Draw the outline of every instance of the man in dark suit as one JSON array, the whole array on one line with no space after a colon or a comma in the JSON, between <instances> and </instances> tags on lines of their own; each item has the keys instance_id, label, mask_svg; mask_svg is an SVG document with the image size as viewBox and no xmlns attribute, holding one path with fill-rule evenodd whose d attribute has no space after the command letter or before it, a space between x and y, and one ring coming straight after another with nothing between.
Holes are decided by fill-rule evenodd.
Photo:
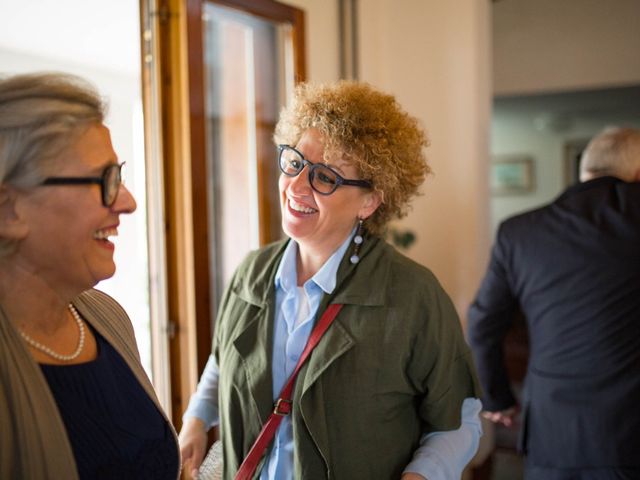
<instances>
[{"instance_id":1,"label":"man in dark suit","mask_svg":"<svg viewBox=\"0 0 640 480\"><path fill-rule=\"evenodd\" d=\"M523 419L520 446L526 456L525 477L529 480L640 479L640 129L607 129L594 138L586 148L581 164L581 183L570 187L549 205L508 219L500 225L488 270L469 312L468 336L484 391L485 416L491 420L509 426L518 409L504 364L503 340L519 308L526 316L530 342L529 360L522 398Z\"/></svg>"}]
</instances>

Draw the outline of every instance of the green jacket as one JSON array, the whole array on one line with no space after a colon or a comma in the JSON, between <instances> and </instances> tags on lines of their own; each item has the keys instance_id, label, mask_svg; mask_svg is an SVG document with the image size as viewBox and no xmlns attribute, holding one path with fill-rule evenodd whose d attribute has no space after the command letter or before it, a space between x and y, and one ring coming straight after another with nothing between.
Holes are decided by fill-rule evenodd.
<instances>
[{"instance_id":1,"label":"green jacket","mask_svg":"<svg viewBox=\"0 0 640 480\"><path fill-rule=\"evenodd\" d=\"M472 362L456 312L449 298L430 271L400 254L378 237L368 237L362 246L358 265L350 264L348 251L338 270L336 288L331 296L325 295L318 310L318 319L329 303L344 303L343 308L300 372L295 387L292 415L295 449L295 479L399 479L424 432L453 430L459 427L462 402L466 397L479 397ZM217 321L213 351L220 368L219 403L225 469L224 478L231 479L254 441L273 407L271 367L275 297L274 277L286 244L285 240L251 253L237 270L224 296Z\"/></svg>"}]
</instances>

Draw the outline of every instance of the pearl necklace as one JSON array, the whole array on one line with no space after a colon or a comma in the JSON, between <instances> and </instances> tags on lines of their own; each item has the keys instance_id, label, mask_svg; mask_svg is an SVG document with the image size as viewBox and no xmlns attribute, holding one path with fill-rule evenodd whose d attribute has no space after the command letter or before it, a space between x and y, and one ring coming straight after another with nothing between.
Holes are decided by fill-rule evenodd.
<instances>
[{"instance_id":1,"label":"pearl necklace","mask_svg":"<svg viewBox=\"0 0 640 480\"><path fill-rule=\"evenodd\" d=\"M72 315L78 326L79 332L79 339L77 348L71 355L65 355L57 353L33 339L21 330L20 333L24 340L31 346L53 358L60 361L67 362L76 359L83 350L85 338L85 329L81 317L73 305L69 303L68 307Z\"/></svg>"}]
</instances>

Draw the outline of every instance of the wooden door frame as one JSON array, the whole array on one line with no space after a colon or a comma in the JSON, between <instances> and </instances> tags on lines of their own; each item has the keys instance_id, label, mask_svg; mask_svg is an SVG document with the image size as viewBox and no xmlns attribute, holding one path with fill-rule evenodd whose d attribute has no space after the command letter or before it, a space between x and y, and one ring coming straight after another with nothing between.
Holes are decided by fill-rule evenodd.
<instances>
[{"instance_id":1,"label":"wooden door frame","mask_svg":"<svg viewBox=\"0 0 640 480\"><path fill-rule=\"evenodd\" d=\"M211 298L209 218L208 211L209 202L207 181L205 88L202 13L204 0L140 0L143 8L152 9L149 13L157 23L158 37L157 59L160 81L158 99L161 109L162 160L163 164L167 261L167 297L171 399L171 417L177 429L181 427L182 417L194 388L210 354L213 329L211 317L215 309L215 299ZM305 54L304 12L298 9L272 0L207 0L212 3L233 8L274 21L292 24L295 82L306 79Z\"/></svg>"}]
</instances>

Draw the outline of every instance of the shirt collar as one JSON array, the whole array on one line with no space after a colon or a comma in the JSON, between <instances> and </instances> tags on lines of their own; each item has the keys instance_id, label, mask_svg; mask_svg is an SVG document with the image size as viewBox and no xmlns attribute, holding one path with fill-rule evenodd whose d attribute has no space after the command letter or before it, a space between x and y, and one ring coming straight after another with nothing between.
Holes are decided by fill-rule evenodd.
<instances>
[{"instance_id":1,"label":"shirt collar","mask_svg":"<svg viewBox=\"0 0 640 480\"><path fill-rule=\"evenodd\" d=\"M275 284L276 288L281 288L287 292L288 292L295 288L297 272L296 266L297 244L294 240L290 240L288 243L282 256L275 276Z\"/></svg>"},{"instance_id":2,"label":"shirt collar","mask_svg":"<svg viewBox=\"0 0 640 480\"><path fill-rule=\"evenodd\" d=\"M315 275L305 283L305 287L312 282L319 286L325 293L331 294L336 286L338 268L355 232L355 226L352 231L338 248L329 258ZM282 288L286 293L296 288L297 274L296 260L297 252L297 242L291 240L288 244L283 255L275 276L275 282L276 288Z\"/></svg>"}]
</instances>

